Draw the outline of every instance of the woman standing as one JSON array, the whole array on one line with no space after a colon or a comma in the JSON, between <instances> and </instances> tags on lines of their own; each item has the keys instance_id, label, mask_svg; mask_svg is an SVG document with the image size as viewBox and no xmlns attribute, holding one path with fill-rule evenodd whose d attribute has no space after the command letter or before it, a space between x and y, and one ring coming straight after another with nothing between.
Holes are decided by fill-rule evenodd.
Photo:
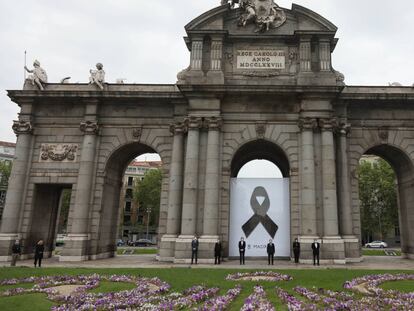
<instances>
[{"instance_id":1,"label":"woman standing","mask_svg":"<svg viewBox=\"0 0 414 311\"><path fill-rule=\"evenodd\" d=\"M295 261L295 263L299 263L300 249L300 244L297 238L296 238L293 244L293 249Z\"/></svg>"},{"instance_id":2,"label":"woman standing","mask_svg":"<svg viewBox=\"0 0 414 311\"><path fill-rule=\"evenodd\" d=\"M36 245L35 248L35 252L34 267L36 267L38 262L38 266L41 267L41 263L43 256L44 249L43 240L39 240Z\"/></svg>"}]
</instances>

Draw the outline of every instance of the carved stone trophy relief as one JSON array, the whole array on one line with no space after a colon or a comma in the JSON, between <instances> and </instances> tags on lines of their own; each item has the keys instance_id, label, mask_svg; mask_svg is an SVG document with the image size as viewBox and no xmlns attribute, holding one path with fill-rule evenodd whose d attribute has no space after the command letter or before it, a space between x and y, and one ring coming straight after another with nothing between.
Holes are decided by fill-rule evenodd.
<instances>
[{"instance_id":1,"label":"carved stone trophy relief","mask_svg":"<svg viewBox=\"0 0 414 311\"><path fill-rule=\"evenodd\" d=\"M239 0L239 5L242 12L241 16L238 23L239 27L245 27L250 23L254 23L257 27L256 32L265 32L271 29L277 28L281 26L285 23L287 18L284 10L279 7L273 0Z\"/></svg>"}]
</instances>

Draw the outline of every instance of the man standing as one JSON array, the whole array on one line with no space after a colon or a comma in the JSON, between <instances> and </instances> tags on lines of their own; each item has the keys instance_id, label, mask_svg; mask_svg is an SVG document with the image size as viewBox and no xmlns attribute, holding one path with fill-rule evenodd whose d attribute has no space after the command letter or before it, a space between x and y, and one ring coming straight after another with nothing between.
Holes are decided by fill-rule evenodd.
<instances>
[{"instance_id":1,"label":"man standing","mask_svg":"<svg viewBox=\"0 0 414 311\"><path fill-rule=\"evenodd\" d=\"M218 239L216 243L215 244L214 252L215 260L215 264L220 264L221 254L222 248L220 240Z\"/></svg>"},{"instance_id":2,"label":"man standing","mask_svg":"<svg viewBox=\"0 0 414 311\"><path fill-rule=\"evenodd\" d=\"M239 252L240 261L240 265L245 264L245 256L246 242L245 242L243 237L242 236L238 244Z\"/></svg>"},{"instance_id":3,"label":"man standing","mask_svg":"<svg viewBox=\"0 0 414 311\"><path fill-rule=\"evenodd\" d=\"M16 266L16 263L18 259L21 254L21 249L20 245L19 240L16 240L13 246L12 247L12 257L11 266Z\"/></svg>"},{"instance_id":4,"label":"man standing","mask_svg":"<svg viewBox=\"0 0 414 311\"><path fill-rule=\"evenodd\" d=\"M268 262L269 266L271 263L273 266L274 262L275 246L271 239L270 239L268 244L267 245Z\"/></svg>"},{"instance_id":5,"label":"man standing","mask_svg":"<svg viewBox=\"0 0 414 311\"><path fill-rule=\"evenodd\" d=\"M300 249L300 243L298 242L298 238L295 238L295 241L293 243L293 251L294 253L295 263L299 263Z\"/></svg>"},{"instance_id":6,"label":"man standing","mask_svg":"<svg viewBox=\"0 0 414 311\"><path fill-rule=\"evenodd\" d=\"M319 267L319 261L320 247L320 243L316 241L318 240L316 238L312 244L313 256L313 265L316 265L316 260Z\"/></svg>"},{"instance_id":7,"label":"man standing","mask_svg":"<svg viewBox=\"0 0 414 311\"><path fill-rule=\"evenodd\" d=\"M197 238L195 235L191 243L192 252L191 263L192 265L194 260L195 260L195 264L197 264L197 259L198 247L199 243Z\"/></svg>"}]
</instances>

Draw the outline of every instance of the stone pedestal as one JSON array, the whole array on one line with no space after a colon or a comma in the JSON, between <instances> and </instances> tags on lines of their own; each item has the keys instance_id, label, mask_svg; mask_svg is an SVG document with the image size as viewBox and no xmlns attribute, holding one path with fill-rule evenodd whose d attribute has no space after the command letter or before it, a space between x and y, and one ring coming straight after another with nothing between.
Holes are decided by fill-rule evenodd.
<instances>
[{"instance_id":1,"label":"stone pedestal","mask_svg":"<svg viewBox=\"0 0 414 311\"><path fill-rule=\"evenodd\" d=\"M71 262L84 261L89 260L88 252L88 248L90 240L90 236L87 234L69 234L64 240L65 244L62 252L59 258L59 261L66 262L73 261Z\"/></svg>"},{"instance_id":2,"label":"stone pedestal","mask_svg":"<svg viewBox=\"0 0 414 311\"><path fill-rule=\"evenodd\" d=\"M158 260L161 261L170 262L174 261L175 250L176 246L177 235L172 235L166 234L162 236L160 244L160 250Z\"/></svg>"},{"instance_id":3,"label":"stone pedestal","mask_svg":"<svg viewBox=\"0 0 414 311\"><path fill-rule=\"evenodd\" d=\"M191 254L192 252L191 247L191 243L194 237L194 235L179 235L175 242L174 263L191 263Z\"/></svg>"}]
</instances>

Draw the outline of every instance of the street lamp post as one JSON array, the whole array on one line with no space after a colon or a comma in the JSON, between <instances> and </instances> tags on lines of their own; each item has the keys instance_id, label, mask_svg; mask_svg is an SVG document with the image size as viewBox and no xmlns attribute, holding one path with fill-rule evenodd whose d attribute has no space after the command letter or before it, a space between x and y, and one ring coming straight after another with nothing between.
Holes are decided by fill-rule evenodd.
<instances>
[{"instance_id":1,"label":"street lamp post","mask_svg":"<svg viewBox=\"0 0 414 311\"><path fill-rule=\"evenodd\" d=\"M147 215L147 223L146 234L146 238L148 241L149 231L149 224L151 209L151 207L149 207L146 209Z\"/></svg>"}]
</instances>

